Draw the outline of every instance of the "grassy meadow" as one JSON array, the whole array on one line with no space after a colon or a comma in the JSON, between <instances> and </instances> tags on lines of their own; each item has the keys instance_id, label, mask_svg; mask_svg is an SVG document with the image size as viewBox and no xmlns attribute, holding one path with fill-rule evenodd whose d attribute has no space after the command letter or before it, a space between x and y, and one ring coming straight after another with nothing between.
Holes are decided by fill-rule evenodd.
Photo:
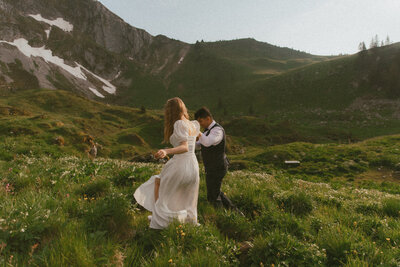
<instances>
[{"instance_id":1,"label":"grassy meadow","mask_svg":"<svg viewBox=\"0 0 400 267\"><path fill-rule=\"evenodd\" d=\"M135 189L163 167L159 164L131 162L133 157L149 153L162 145L162 111L115 106L88 100L65 91L34 90L3 95L0 102L0 264L4 266L376 266L400 266L400 135L373 136L398 132L397 121L370 115L374 110L350 118L347 113L330 113L324 110L312 115L305 113L286 119L281 116L289 113L266 117L259 116L223 117L219 118L228 133L228 155L231 160L231 169L223 183L223 190L245 215L212 207L207 203L204 175L202 170L198 209L200 227L173 222L166 230L149 230L147 217L150 213L138 206L133 197ZM90 135L99 145L98 158L93 161L87 157L88 143L84 141ZM284 164L284 160L301 160L300 166L290 168ZM330 122L330 126L317 124L320 117Z\"/></svg>"},{"instance_id":2,"label":"grassy meadow","mask_svg":"<svg viewBox=\"0 0 400 267\"><path fill-rule=\"evenodd\" d=\"M233 157L233 162L242 162L247 169L231 171L224 180L223 189L246 216L242 217L238 213L214 208L207 203L204 176L202 171L198 209L200 226L172 223L166 230L149 230L147 216L151 214L138 206L132 195L136 188L153 174L158 173L163 165L130 162L122 160L101 158L91 161L85 157L69 156L40 156L16 155L12 160L0 160L1 185L0 234L1 264L7 266L248 266L398 266L400 262L400 198L399 167L400 153L399 136L389 136L349 145L316 145L300 143L273 146L264 152L248 151L254 165L246 166L250 159L240 159ZM300 155L303 162L299 167L287 168L281 165L281 159L296 158Z\"/></svg>"}]
</instances>

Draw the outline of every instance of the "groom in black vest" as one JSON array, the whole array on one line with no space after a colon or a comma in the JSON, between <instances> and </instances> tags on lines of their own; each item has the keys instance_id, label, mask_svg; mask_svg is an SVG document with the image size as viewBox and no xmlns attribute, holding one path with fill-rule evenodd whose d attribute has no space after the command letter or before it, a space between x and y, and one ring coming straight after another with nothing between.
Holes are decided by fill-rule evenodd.
<instances>
[{"instance_id":1,"label":"groom in black vest","mask_svg":"<svg viewBox=\"0 0 400 267\"><path fill-rule=\"evenodd\" d=\"M222 181L227 172L229 163L225 152L226 148L226 138L224 128L214 121L211 112L205 107L203 107L195 113L195 118L199 123L202 128L204 128L204 132L199 135L196 145L201 147L201 153L205 169L206 176L207 196L208 201L217 207L235 208L231 201L227 197L220 189Z\"/></svg>"}]
</instances>

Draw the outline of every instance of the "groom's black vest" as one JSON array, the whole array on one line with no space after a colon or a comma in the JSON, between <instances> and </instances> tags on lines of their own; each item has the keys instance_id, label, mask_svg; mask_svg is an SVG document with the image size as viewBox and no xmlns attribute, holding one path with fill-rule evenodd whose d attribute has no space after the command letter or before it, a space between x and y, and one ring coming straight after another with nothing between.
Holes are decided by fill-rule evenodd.
<instances>
[{"instance_id":1,"label":"groom's black vest","mask_svg":"<svg viewBox=\"0 0 400 267\"><path fill-rule=\"evenodd\" d=\"M227 159L225 151L226 149L226 139L225 132L221 125L216 123L213 127L211 127L205 134L207 137L215 127L220 127L223 132L223 138L219 144L208 147L201 145L201 153L206 173L214 172L219 171L227 171L228 165L229 163Z\"/></svg>"}]
</instances>

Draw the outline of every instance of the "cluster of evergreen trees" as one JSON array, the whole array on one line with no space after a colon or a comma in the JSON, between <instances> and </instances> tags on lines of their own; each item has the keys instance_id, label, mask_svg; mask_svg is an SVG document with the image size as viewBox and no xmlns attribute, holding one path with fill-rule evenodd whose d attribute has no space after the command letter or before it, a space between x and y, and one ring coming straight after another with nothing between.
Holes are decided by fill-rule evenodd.
<instances>
[{"instance_id":1,"label":"cluster of evergreen trees","mask_svg":"<svg viewBox=\"0 0 400 267\"><path fill-rule=\"evenodd\" d=\"M376 48L376 47L389 45L393 42L391 42L389 36L387 36L385 41L381 40L380 42L378 36L379 35L375 35L371 40L369 48ZM359 51L363 51L367 49L364 40L362 43L361 41L358 47Z\"/></svg>"}]
</instances>

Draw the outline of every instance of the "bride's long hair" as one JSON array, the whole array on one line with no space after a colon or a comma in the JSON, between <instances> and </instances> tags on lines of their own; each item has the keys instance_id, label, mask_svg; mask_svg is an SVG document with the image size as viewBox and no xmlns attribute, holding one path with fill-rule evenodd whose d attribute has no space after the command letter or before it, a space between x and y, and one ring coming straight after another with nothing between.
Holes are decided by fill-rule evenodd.
<instances>
[{"instance_id":1,"label":"bride's long hair","mask_svg":"<svg viewBox=\"0 0 400 267\"><path fill-rule=\"evenodd\" d=\"M164 108L164 120L165 118L164 125L164 143L168 143L170 137L173 133L173 129L174 123L182 118L182 116L186 118L186 119L190 119L188 114L187 109L183 101L178 97L175 97L168 100Z\"/></svg>"}]
</instances>

